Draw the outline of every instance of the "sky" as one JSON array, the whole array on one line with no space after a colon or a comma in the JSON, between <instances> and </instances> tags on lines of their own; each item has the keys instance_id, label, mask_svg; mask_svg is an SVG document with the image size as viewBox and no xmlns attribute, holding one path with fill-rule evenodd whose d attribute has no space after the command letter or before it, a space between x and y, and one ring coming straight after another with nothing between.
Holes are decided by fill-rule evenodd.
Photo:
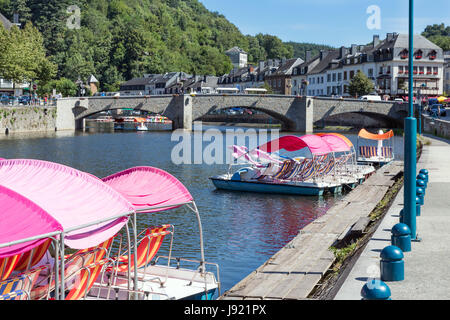
<instances>
[{"instance_id":1,"label":"sky","mask_svg":"<svg viewBox=\"0 0 450 320\"><path fill-rule=\"evenodd\" d=\"M330 45L335 47L346 46L353 44L365 44L371 42L374 34L379 34L381 39L385 38L388 32L408 33L409 0L199 0L209 11L216 11L222 14L244 34L254 35L259 33L276 35L284 41L305 42ZM450 0L414 0L414 33L421 33L427 25L444 23L446 26L450 25Z\"/></svg>"}]
</instances>

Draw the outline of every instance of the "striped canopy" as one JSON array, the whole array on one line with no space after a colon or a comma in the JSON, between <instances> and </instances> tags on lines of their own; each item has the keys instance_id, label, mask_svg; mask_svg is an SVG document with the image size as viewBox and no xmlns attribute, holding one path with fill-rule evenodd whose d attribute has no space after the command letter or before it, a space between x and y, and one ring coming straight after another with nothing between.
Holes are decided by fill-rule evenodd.
<instances>
[{"instance_id":1,"label":"striped canopy","mask_svg":"<svg viewBox=\"0 0 450 320\"><path fill-rule=\"evenodd\" d=\"M317 135L310 134L299 137L292 135L286 135L274 140L268 142L258 147L258 149L268 152L275 152L279 150L283 149L287 151L295 151L300 150L304 148L308 148L313 155L325 154L329 153L333 151L328 144Z\"/></svg>"},{"instance_id":2,"label":"striped canopy","mask_svg":"<svg viewBox=\"0 0 450 320\"><path fill-rule=\"evenodd\" d=\"M1 193L0 210L2 216L9 214L1 224L0 243L6 243L22 239L28 235L44 234L49 231L62 230L67 232L64 241L67 246L76 249L83 249L95 246L105 241L118 232L127 221L129 217L113 218L134 210L133 206L122 195L100 180L84 172L56 163L38 160L24 159L0 160L0 179ZM22 244L17 246L0 249L0 257L7 256L29 250L41 243L35 242ZM23 232L9 233L7 228L15 228L20 225ZM87 224L96 222L101 220L105 222L75 230L74 229ZM30 215L25 219L26 214Z\"/></svg>"},{"instance_id":3,"label":"striped canopy","mask_svg":"<svg viewBox=\"0 0 450 320\"><path fill-rule=\"evenodd\" d=\"M375 134L371 133L364 129L361 129L359 133L358 132L358 137L359 137L371 140L384 140L392 138L394 135L393 129L385 133L381 134Z\"/></svg>"},{"instance_id":4,"label":"striped canopy","mask_svg":"<svg viewBox=\"0 0 450 320\"><path fill-rule=\"evenodd\" d=\"M347 152L351 150L353 146L353 145L349 139L344 136L340 134L334 133L317 133L318 136L327 143L334 152Z\"/></svg>"},{"instance_id":5,"label":"striped canopy","mask_svg":"<svg viewBox=\"0 0 450 320\"><path fill-rule=\"evenodd\" d=\"M185 186L176 178L167 172L158 168L146 166L141 166L128 169L109 176L102 179L103 182L114 189L130 202L135 210L142 212L158 212L176 208L182 205L193 201L193 198Z\"/></svg>"}]
</instances>

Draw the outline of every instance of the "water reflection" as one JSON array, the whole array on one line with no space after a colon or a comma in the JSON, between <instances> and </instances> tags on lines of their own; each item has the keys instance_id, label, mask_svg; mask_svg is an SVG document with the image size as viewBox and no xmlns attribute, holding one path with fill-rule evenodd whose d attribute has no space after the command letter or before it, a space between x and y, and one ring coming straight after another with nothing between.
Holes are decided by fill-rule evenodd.
<instances>
[{"instance_id":1,"label":"water reflection","mask_svg":"<svg viewBox=\"0 0 450 320\"><path fill-rule=\"evenodd\" d=\"M190 190L199 208L203 223L206 260L219 263L223 290L227 290L258 267L298 234L299 230L312 221L326 213L328 209L341 196L312 197L220 191L216 190L208 178L226 171L228 165L222 164L175 165L171 160L171 152L177 141L171 141L171 132L131 132L111 133L59 132L48 133L12 134L0 137L0 158L32 158L58 162L101 177L135 166L154 166L166 170L178 178ZM175 225L174 256L199 259L199 242L197 221L193 212L180 208L160 214L142 214L139 218L139 229L154 225L170 223ZM396 137L395 145L396 157L402 159L402 137ZM346 134L351 141L356 144L357 136ZM161 253L167 253L167 244L161 248Z\"/></svg>"}]
</instances>

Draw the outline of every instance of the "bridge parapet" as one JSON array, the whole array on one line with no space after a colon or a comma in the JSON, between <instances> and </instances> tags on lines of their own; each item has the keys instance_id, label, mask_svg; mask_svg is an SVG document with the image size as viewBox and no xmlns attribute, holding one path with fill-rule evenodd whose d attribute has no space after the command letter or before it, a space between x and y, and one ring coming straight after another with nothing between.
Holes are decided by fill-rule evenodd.
<instances>
[{"instance_id":1,"label":"bridge parapet","mask_svg":"<svg viewBox=\"0 0 450 320\"><path fill-rule=\"evenodd\" d=\"M193 121L215 110L234 107L241 107L250 108L261 111L280 121L284 130L302 132L313 132L313 123L341 114L354 113L369 114L392 118L399 121L406 115L407 105L390 102L377 102L352 99L337 99L316 97L272 95L232 94L190 95L130 96L108 97L63 98L57 101L58 112L56 121L58 130L82 128L82 119L99 112L106 110L129 108L157 113L167 117L173 121L173 129L191 129Z\"/></svg>"}]
</instances>

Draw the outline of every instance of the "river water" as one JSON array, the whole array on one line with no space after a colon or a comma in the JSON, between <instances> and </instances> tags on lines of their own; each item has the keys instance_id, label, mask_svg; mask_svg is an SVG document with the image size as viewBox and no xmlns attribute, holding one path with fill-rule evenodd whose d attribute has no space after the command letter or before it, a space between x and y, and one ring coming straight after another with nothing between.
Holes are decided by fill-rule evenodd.
<instances>
[{"instance_id":1,"label":"river water","mask_svg":"<svg viewBox=\"0 0 450 320\"><path fill-rule=\"evenodd\" d=\"M216 190L208 178L226 172L228 164L178 164L173 161L173 150L180 144L180 139L174 138L170 131L158 132L122 132L90 133L82 132L68 133L60 132L40 134L12 134L0 137L0 158L30 158L57 162L102 177L135 166L154 166L167 171L175 176L189 189L195 200L201 215L204 235L206 260L219 264L223 293L256 269L299 233L301 228L326 212L341 195L336 195L321 197L309 197L222 191ZM139 231L148 226L169 223L175 225L175 231L173 256L198 259L200 255L197 223L194 214L188 210L180 208L160 214L144 215L139 216ZM402 159L403 137L395 137L395 152L397 158ZM344 134L356 145L356 134ZM188 139L195 143L195 133L188 133ZM224 132L224 127L206 127L202 129L215 129ZM199 149L193 146L191 156L192 160ZM162 246L160 253L167 254L167 246ZM204 141L203 148L210 143Z\"/></svg>"}]
</instances>

